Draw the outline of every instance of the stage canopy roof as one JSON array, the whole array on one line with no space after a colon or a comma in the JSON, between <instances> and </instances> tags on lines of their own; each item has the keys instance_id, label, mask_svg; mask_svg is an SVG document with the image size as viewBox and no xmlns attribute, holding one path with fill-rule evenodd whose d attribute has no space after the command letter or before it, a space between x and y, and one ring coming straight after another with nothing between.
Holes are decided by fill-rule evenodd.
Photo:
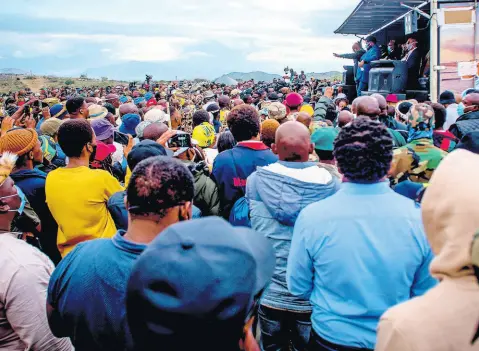
<instances>
[{"instance_id":1,"label":"stage canopy roof","mask_svg":"<svg viewBox=\"0 0 479 351\"><path fill-rule=\"evenodd\" d=\"M377 30L410 11L407 7L401 6L402 3L410 7L417 7L421 5L425 5L421 9L425 12L429 12L429 6L425 6L429 3L429 0L404 0L400 1L396 0L361 0L357 7L339 28L334 32L337 34L345 34L366 35ZM403 21L399 21L391 25L391 27L403 26Z\"/></svg>"}]
</instances>

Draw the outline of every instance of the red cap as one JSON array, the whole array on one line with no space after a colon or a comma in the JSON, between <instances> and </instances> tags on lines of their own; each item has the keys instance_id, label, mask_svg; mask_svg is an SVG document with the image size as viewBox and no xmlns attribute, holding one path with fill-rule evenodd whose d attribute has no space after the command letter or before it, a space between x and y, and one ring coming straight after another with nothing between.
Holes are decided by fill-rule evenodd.
<instances>
[{"instance_id":1,"label":"red cap","mask_svg":"<svg viewBox=\"0 0 479 351\"><path fill-rule=\"evenodd\" d=\"M287 95L285 101L285 105L291 107L300 106L303 102L304 101L302 96L299 94L294 92Z\"/></svg>"},{"instance_id":2,"label":"red cap","mask_svg":"<svg viewBox=\"0 0 479 351\"><path fill-rule=\"evenodd\" d=\"M398 103L399 101L397 95L393 94L389 94L386 98L386 101L389 103Z\"/></svg>"},{"instance_id":3,"label":"red cap","mask_svg":"<svg viewBox=\"0 0 479 351\"><path fill-rule=\"evenodd\" d=\"M157 105L157 101L153 98L152 97L149 101L148 99L147 106L148 107L155 106Z\"/></svg>"},{"instance_id":4,"label":"red cap","mask_svg":"<svg viewBox=\"0 0 479 351\"><path fill-rule=\"evenodd\" d=\"M100 161L101 161L105 160L108 156L112 154L116 151L116 147L112 144L106 144L102 142L98 141L97 144L97 149L96 153L95 160Z\"/></svg>"}]
</instances>

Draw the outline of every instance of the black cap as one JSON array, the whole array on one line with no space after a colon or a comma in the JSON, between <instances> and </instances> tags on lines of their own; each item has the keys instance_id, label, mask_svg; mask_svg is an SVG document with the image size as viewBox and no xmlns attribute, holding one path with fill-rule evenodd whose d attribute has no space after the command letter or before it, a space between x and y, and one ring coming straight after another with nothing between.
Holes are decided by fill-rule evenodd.
<instances>
[{"instance_id":1,"label":"black cap","mask_svg":"<svg viewBox=\"0 0 479 351\"><path fill-rule=\"evenodd\" d=\"M440 94L440 104L452 104L456 103L455 97L452 91L444 91L444 92Z\"/></svg>"},{"instance_id":2,"label":"black cap","mask_svg":"<svg viewBox=\"0 0 479 351\"><path fill-rule=\"evenodd\" d=\"M249 311L270 281L275 268L275 254L273 248L267 239L249 228L235 227L218 217L208 217L196 220L184 221L169 227L156 237L135 263L128 283L126 304L128 321L136 350L150 350L152 345L161 345L164 350L189 350L208 342L208 350L229 350L236 349Z\"/></svg>"},{"instance_id":3,"label":"black cap","mask_svg":"<svg viewBox=\"0 0 479 351\"><path fill-rule=\"evenodd\" d=\"M273 101L278 101L279 99L279 97L277 93L275 92L270 92L272 93L268 94L268 100Z\"/></svg>"},{"instance_id":4,"label":"black cap","mask_svg":"<svg viewBox=\"0 0 479 351\"><path fill-rule=\"evenodd\" d=\"M220 111L220 108L218 104L214 103L209 105L208 104L206 111L209 112L214 113Z\"/></svg>"},{"instance_id":5,"label":"black cap","mask_svg":"<svg viewBox=\"0 0 479 351\"><path fill-rule=\"evenodd\" d=\"M127 157L128 166L132 172L134 168L135 168L137 164L146 159L150 157L161 156L168 156L166 149L161 145L151 140L145 140L135 145L130 152Z\"/></svg>"},{"instance_id":6,"label":"black cap","mask_svg":"<svg viewBox=\"0 0 479 351\"><path fill-rule=\"evenodd\" d=\"M369 36L366 38L366 42L372 42L377 43L377 41L376 37L372 36Z\"/></svg>"}]
</instances>

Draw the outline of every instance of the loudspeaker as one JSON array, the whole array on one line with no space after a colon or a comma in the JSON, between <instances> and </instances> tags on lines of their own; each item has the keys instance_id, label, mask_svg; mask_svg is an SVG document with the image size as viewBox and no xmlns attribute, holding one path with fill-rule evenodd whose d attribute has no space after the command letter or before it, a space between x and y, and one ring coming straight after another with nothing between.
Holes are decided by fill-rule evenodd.
<instances>
[{"instance_id":1,"label":"loudspeaker","mask_svg":"<svg viewBox=\"0 0 479 351\"><path fill-rule=\"evenodd\" d=\"M377 92L400 93L404 92L407 86L408 72L407 63L402 61L390 60L380 60L371 62L371 67L369 75L369 91Z\"/></svg>"},{"instance_id":2,"label":"loudspeaker","mask_svg":"<svg viewBox=\"0 0 479 351\"><path fill-rule=\"evenodd\" d=\"M343 73L343 75L342 84L347 85L355 85L354 74L354 67L352 66L344 66L342 67L346 70Z\"/></svg>"},{"instance_id":3,"label":"loudspeaker","mask_svg":"<svg viewBox=\"0 0 479 351\"><path fill-rule=\"evenodd\" d=\"M342 87L342 91L347 97L350 103L357 97L357 90L356 85L347 85L341 84L343 85L339 85L336 87Z\"/></svg>"}]
</instances>

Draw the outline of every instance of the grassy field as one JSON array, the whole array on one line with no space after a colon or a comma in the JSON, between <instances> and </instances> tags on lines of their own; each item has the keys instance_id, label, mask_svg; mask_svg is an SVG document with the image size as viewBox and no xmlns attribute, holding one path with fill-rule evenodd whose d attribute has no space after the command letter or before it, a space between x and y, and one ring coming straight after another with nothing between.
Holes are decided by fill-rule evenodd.
<instances>
[{"instance_id":1,"label":"grassy field","mask_svg":"<svg viewBox=\"0 0 479 351\"><path fill-rule=\"evenodd\" d=\"M75 87L87 87L96 86L100 87L113 86L120 84L127 84L127 82L91 79L81 80L77 78L57 77L45 76L10 76L5 79L0 79L0 93L14 92L22 89L29 88L34 92L38 92L41 88L50 87L58 87L68 85L65 83L72 83L68 86Z\"/></svg>"}]
</instances>

